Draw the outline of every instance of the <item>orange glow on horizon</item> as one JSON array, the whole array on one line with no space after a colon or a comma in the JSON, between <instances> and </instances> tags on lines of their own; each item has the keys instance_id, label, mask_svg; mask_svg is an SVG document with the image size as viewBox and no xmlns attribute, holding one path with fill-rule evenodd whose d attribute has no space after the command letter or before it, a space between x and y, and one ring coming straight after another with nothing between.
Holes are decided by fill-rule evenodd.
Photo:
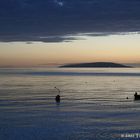
<instances>
[{"instance_id":1,"label":"orange glow on horizon","mask_svg":"<svg viewBox=\"0 0 140 140\"><path fill-rule=\"evenodd\" d=\"M140 46L139 48L140 40L140 35L138 34L130 35L117 35L98 37L84 37L87 39L81 40L76 40L72 42L52 43L44 43L38 42L30 44L27 44L23 42L5 43L0 43L0 66L30 66L49 65L53 65L70 63L91 62L97 62L97 61L101 62L109 61L107 62L128 63L139 63L140 57Z\"/></svg>"}]
</instances>

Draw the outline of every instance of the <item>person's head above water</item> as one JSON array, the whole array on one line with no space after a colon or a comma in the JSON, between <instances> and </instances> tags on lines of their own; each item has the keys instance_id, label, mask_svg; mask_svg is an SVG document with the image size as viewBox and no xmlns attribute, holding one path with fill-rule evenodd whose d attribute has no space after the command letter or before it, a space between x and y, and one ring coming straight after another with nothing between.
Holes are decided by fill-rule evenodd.
<instances>
[{"instance_id":1,"label":"person's head above water","mask_svg":"<svg viewBox=\"0 0 140 140\"><path fill-rule=\"evenodd\" d=\"M138 95L137 92L135 92L134 96L136 99Z\"/></svg>"},{"instance_id":2,"label":"person's head above water","mask_svg":"<svg viewBox=\"0 0 140 140\"><path fill-rule=\"evenodd\" d=\"M57 95L55 98L56 102L60 102L60 95Z\"/></svg>"}]
</instances>

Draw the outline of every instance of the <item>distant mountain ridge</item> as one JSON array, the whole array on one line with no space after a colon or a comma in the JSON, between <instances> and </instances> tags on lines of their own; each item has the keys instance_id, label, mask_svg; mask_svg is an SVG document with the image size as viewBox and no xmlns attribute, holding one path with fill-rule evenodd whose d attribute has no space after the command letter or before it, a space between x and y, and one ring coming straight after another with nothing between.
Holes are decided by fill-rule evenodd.
<instances>
[{"instance_id":1,"label":"distant mountain ridge","mask_svg":"<svg viewBox=\"0 0 140 140\"><path fill-rule=\"evenodd\" d=\"M86 67L90 68L94 67L92 68L131 68L131 66L127 66L122 64L109 62L96 62L92 63L82 63L72 64L68 64L60 66L60 68L83 68L81 67L85 68L83 67L87 68Z\"/></svg>"}]
</instances>

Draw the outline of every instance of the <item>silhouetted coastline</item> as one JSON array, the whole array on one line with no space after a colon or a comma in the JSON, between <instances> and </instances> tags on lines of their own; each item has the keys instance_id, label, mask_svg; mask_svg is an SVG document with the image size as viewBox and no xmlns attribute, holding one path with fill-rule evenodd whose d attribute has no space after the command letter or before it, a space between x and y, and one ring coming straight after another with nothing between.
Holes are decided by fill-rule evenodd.
<instances>
[{"instance_id":1,"label":"silhouetted coastline","mask_svg":"<svg viewBox=\"0 0 140 140\"><path fill-rule=\"evenodd\" d=\"M109 62L97 62L93 63L83 63L71 64L67 64L59 67L62 68L71 68L69 67L74 68L83 68L81 67L86 68L88 67L93 68L91 67L96 68L133 68L131 66L127 66L122 64Z\"/></svg>"}]
</instances>

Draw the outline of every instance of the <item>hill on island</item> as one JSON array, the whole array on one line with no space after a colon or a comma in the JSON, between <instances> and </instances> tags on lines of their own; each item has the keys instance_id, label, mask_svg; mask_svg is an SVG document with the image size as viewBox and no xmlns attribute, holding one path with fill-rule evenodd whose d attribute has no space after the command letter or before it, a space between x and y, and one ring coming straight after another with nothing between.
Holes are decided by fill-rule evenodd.
<instances>
[{"instance_id":1,"label":"hill on island","mask_svg":"<svg viewBox=\"0 0 140 140\"><path fill-rule=\"evenodd\" d=\"M131 66L128 66L121 64L109 62L95 62L93 63L82 63L72 64L68 64L60 66L60 68L131 68Z\"/></svg>"}]
</instances>

